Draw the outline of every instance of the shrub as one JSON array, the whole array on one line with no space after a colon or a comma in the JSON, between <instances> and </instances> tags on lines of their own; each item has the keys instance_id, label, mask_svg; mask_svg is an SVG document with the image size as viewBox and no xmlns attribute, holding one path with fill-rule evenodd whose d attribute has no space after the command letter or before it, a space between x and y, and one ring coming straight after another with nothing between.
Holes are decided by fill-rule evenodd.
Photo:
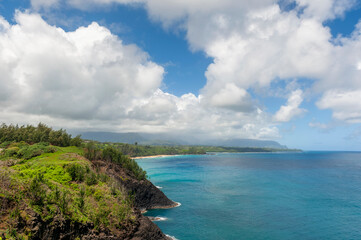
<instances>
[{"instance_id":1,"label":"shrub","mask_svg":"<svg viewBox=\"0 0 361 240\"><path fill-rule=\"evenodd\" d=\"M62 192L61 192L60 196L59 203L58 205L63 214L67 214L68 210L68 207L71 199L69 197L69 193L68 191L64 191Z\"/></svg>"},{"instance_id":2,"label":"shrub","mask_svg":"<svg viewBox=\"0 0 361 240\"><path fill-rule=\"evenodd\" d=\"M103 198L102 197L103 193L99 190L95 191L94 195L93 195L96 200L99 201Z\"/></svg>"},{"instance_id":3,"label":"shrub","mask_svg":"<svg viewBox=\"0 0 361 240\"><path fill-rule=\"evenodd\" d=\"M85 181L88 186L94 185L97 184L98 181L97 178L96 174L93 172L89 172L91 173L87 174L86 179Z\"/></svg>"},{"instance_id":4,"label":"shrub","mask_svg":"<svg viewBox=\"0 0 361 240\"><path fill-rule=\"evenodd\" d=\"M70 145L73 146L79 147L81 146L83 141L82 140L80 135L77 135L77 136L73 138L70 142Z\"/></svg>"},{"instance_id":5,"label":"shrub","mask_svg":"<svg viewBox=\"0 0 361 240\"><path fill-rule=\"evenodd\" d=\"M5 141L0 144L0 148L6 148L13 142L9 141Z\"/></svg>"},{"instance_id":6,"label":"shrub","mask_svg":"<svg viewBox=\"0 0 361 240\"><path fill-rule=\"evenodd\" d=\"M109 225L109 216L111 212L111 211L108 206L104 203L100 203L100 204L96 211L95 212L91 217L95 226L95 228L99 228L101 226L105 226Z\"/></svg>"},{"instance_id":7,"label":"shrub","mask_svg":"<svg viewBox=\"0 0 361 240\"><path fill-rule=\"evenodd\" d=\"M37 156L39 156L44 153L45 146L41 144L33 144L35 145L30 145L22 148L18 153L18 156L23 158L27 160Z\"/></svg>"},{"instance_id":8,"label":"shrub","mask_svg":"<svg viewBox=\"0 0 361 240\"><path fill-rule=\"evenodd\" d=\"M108 182L109 180L109 176L106 174L101 173L101 174L98 175L99 180L104 183Z\"/></svg>"},{"instance_id":9,"label":"shrub","mask_svg":"<svg viewBox=\"0 0 361 240\"><path fill-rule=\"evenodd\" d=\"M54 153L58 151L58 149L56 147L52 146L47 146L46 148L45 146L44 152L47 153Z\"/></svg>"},{"instance_id":10,"label":"shrub","mask_svg":"<svg viewBox=\"0 0 361 240\"><path fill-rule=\"evenodd\" d=\"M42 174L38 174L31 180L28 191L30 196L32 206L33 205L43 206L46 196L46 192L43 186L44 179Z\"/></svg>"},{"instance_id":11,"label":"shrub","mask_svg":"<svg viewBox=\"0 0 361 240\"><path fill-rule=\"evenodd\" d=\"M85 188L83 187L81 187L79 193L79 198L77 199L78 201L78 206L81 212L83 212L85 204Z\"/></svg>"},{"instance_id":12,"label":"shrub","mask_svg":"<svg viewBox=\"0 0 361 240\"><path fill-rule=\"evenodd\" d=\"M18 148L20 147L11 147L7 149L6 149L4 153L5 153L5 156L10 157L17 156L18 153L20 149Z\"/></svg>"},{"instance_id":13,"label":"shrub","mask_svg":"<svg viewBox=\"0 0 361 240\"><path fill-rule=\"evenodd\" d=\"M86 172L85 168L81 165L77 163L73 164L71 164L66 167L66 171L68 172L71 177L73 181L84 181L85 173Z\"/></svg>"}]
</instances>

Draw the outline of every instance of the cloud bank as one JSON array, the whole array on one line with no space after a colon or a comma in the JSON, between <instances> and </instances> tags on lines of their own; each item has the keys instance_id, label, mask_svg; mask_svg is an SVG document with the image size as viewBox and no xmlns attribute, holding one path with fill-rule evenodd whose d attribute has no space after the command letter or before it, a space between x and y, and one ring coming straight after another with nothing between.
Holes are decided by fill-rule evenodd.
<instances>
[{"instance_id":1,"label":"cloud bank","mask_svg":"<svg viewBox=\"0 0 361 240\"><path fill-rule=\"evenodd\" d=\"M111 131L164 132L178 132L183 134L198 133L200 137L205 136L268 138L277 136L277 129L266 121L267 114L249 106L250 98L245 90L230 87L223 95L229 99L216 95L210 104L200 95L188 94L178 97L160 90L165 70L161 66L149 60L149 55L134 45L126 45L106 28L93 23L88 26L79 28L72 32L66 32L62 29L48 24L38 15L25 12L16 12L15 17L16 24L11 25L1 17L0 24L0 84L1 88L0 109L2 120L6 122L33 123L41 121L57 126L77 128L105 129Z\"/></svg>"},{"instance_id":2,"label":"cloud bank","mask_svg":"<svg viewBox=\"0 0 361 240\"><path fill-rule=\"evenodd\" d=\"M175 131L227 137L272 138L279 137L277 124L290 121L306 112L302 105L305 95L318 98L316 106L321 109L331 109L335 120L352 123L361 122L361 105L358 96L361 91L361 21L349 37L340 36L336 39L332 37L330 29L323 23L341 17L357 3L353 0L324 0L320 1L302 0L291 1L258 0L252 1L226 0L165 1L161 0L55 0L49 1L31 0L34 10L57 8L64 5L81 9L90 9L96 6L107 6L111 4L132 4L145 8L153 21L161 23L166 28L178 28L186 31L186 38L192 51L201 51L213 59L206 72L207 83L197 96L191 93L178 97L160 90L165 69L150 60L146 53L134 45L125 45L107 29L94 23L70 33L48 25L39 15L17 12L15 25L11 25L2 18L0 26L1 35L0 66L1 80L0 99L3 113L28 114L67 121L73 121L82 126L94 125L100 128L111 126L119 131ZM269 88L276 81L301 78L311 79L311 86L306 89L291 89L286 103L275 114L268 113L251 92Z\"/></svg>"}]
</instances>

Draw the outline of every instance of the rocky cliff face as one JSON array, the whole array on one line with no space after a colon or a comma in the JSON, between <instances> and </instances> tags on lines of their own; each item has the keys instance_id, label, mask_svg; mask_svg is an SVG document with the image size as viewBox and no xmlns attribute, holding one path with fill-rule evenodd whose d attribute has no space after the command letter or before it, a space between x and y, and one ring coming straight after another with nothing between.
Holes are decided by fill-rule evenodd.
<instances>
[{"instance_id":1,"label":"rocky cliff face","mask_svg":"<svg viewBox=\"0 0 361 240\"><path fill-rule=\"evenodd\" d=\"M130 171L128 171L118 165L113 163L100 161L95 161L97 162L93 162L97 168L101 169L101 171L115 178L129 193L133 194L134 198L135 207L142 210L154 209L163 208L169 208L176 207L177 203L171 200L161 191L148 180L137 180Z\"/></svg>"}]
</instances>

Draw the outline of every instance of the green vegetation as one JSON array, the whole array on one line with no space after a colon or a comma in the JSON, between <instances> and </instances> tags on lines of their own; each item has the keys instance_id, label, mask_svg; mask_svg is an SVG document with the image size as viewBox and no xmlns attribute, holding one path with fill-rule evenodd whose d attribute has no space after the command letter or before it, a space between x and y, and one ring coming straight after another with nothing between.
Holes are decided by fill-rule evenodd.
<instances>
[{"instance_id":1,"label":"green vegetation","mask_svg":"<svg viewBox=\"0 0 361 240\"><path fill-rule=\"evenodd\" d=\"M130 144L118 143L98 143L92 142L93 145L100 149L108 148L110 147L116 149L122 153L129 156L134 157L144 156L163 155L193 155L204 154L212 152L228 152L232 153L241 152L274 152L297 151L301 151L294 149L283 149L263 148L241 147L243 148L233 147L205 146L160 146L140 145L136 143L134 145Z\"/></svg>"},{"instance_id":2,"label":"green vegetation","mask_svg":"<svg viewBox=\"0 0 361 240\"><path fill-rule=\"evenodd\" d=\"M96 144L98 148L104 149L109 147L113 148L126 155L133 157L141 156L164 155L179 155L200 154L205 154L206 152L202 147L194 146L155 146L134 144L114 143L101 143L97 142Z\"/></svg>"},{"instance_id":3,"label":"green vegetation","mask_svg":"<svg viewBox=\"0 0 361 240\"><path fill-rule=\"evenodd\" d=\"M12 142L24 142L30 144L45 142L49 143L52 145L64 147L69 146L81 146L82 141L79 135L74 138L72 138L70 134L67 134L65 130L61 129L56 131L42 123L39 123L37 127L29 125L20 127L18 126L2 124L0 128L0 142L3 146L8 144Z\"/></svg>"},{"instance_id":4,"label":"green vegetation","mask_svg":"<svg viewBox=\"0 0 361 240\"><path fill-rule=\"evenodd\" d=\"M130 158L129 156L125 155L118 149L113 146L103 145L97 145L93 142L90 142L86 144L85 151L85 157L86 157L91 160L101 160L115 163L132 172L134 175L138 180L142 180L146 179L146 171L140 168L136 161Z\"/></svg>"},{"instance_id":5,"label":"green vegetation","mask_svg":"<svg viewBox=\"0 0 361 240\"><path fill-rule=\"evenodd\" d=\"M78 154L84 151L77 147L57 147L55 152L46 152L28 159L22 158L15 159L8 156L10 150L7 148L0 153L1 158L0 163L0 180L1 184L0 193L0 220L5 216L10 214L12 220L8 222L6 234L8 238L13 239L25 238L29 237L30 231L29 229L16 233L16 226L27 219L29 210L39 214L43 220L52 220L57 216L61 216L66 219L76 222L85 223L93 223L96 228L104 227L109 228L119 228L126 223L135 219L132 206L132 201L128 194L117 184L115 180L102 173L97 173L89 160ZM4 203L8 201L15 207L8 209ZM3 230L0 225L0 233ZM21 147L17 152L22 151ZM15 154L11 156L20 156Z\"/></svg>"},{"instance_id":6,"label":"green vegetation","mask_svg":"<svg viewBox=\"0 0 361 240\"><path fill-rule=\"evenodd\" d=\"M133 209L133 198L114 178L109 176L93 165L92 160L99 160L113 162L129 170L134 176L140 180L146 179L146 172L139 167L136 162L113 147L98 148L94 143L84 144L80 137L72 138L63 130L55 131L40 123L38 127L26 126L7 126L3 124L0 129L0 235L5 234L7 239L26 239L31 238L31 229L20 227L26 225L34 214L38 214L43 221L51 222L55 219L64 219L68 221L86 224L91 223L95 228L120 230L134 221L136 217Z\"/></svg>"}]
</instances>

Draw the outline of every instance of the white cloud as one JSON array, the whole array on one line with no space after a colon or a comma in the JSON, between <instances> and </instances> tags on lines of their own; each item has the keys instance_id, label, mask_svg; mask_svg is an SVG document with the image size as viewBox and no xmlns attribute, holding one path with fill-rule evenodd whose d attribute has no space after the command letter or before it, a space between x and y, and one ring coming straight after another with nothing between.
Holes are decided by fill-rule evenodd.
<instances>
[{"instance_id":1,"label":"white cloud","mask_svg":"<svg viewBox=\"0 0 361 240\"><path fill-rule=\"evenodd\" d=\"M53 117L87 119L92 118L99 119L119 117L125 112L126 108L132 106L132 99L138 97L149 97L157 90L161 83L165 71L162 67L148 60L148 55L133 45L124 45L120 39L113 35L105 28L93 23L87 27L80 28L73 32L65 32L61 29L48 25L40 16L18 12L15 17L17 24L9 27L0 33L1 85L13 89L7 91L10 96L2 100L2 107L8 106L10 110L35 114L45 114Z\"/></svg>"},{"instance_id":2,"label":"white cloud","mask_svg":"<svg viewBox=\"0 0 361 240\"><path fill-rule=\"evenodd\" d=\"M350 90L346 91L338 90L330 90L325 93L320 101L317 102L317 106L322 109L333 109L333 116L335 119L351 123L361 123L361 90Z\"/></svg>"},{"instance_id":3,"label":"white cloud","mask_svg":"<svg viewBox=\"0 0 361 240\"><path fill-rule=\"evenodd\" d=\"M322 21L329 19L333 19L337 17L343 16L344 12L348 10L353 7L356 3L356 1L354 0L319 0L315 1L311 0L296 0L300 9L305 8L303 12L303 15L307 17L311 17L316 18Z\"/></svg>"},{"instance_id":4,"label":"white cloud","mask_svg":"<svg viewBox=\"0 0 361 240\"><path fill-rule=\"evenodd\" d=\"M37 14L17 12L15 16L16 24L12 25L0 17L0 120L7 123L34 124L41 121L56 127L117 131L156 132L172 132L184 136L198 136L205 139L234 137L241 138L273 138L279 136L277 127L273 126L268 115L260 110L248 111L250 98L245 90L230 83L215 95L212 104L202 95L196 96L191 93L178 97L160 90L164 73L164 68L149 60L149 56L135 45L126 45L106 28L94 23L71 32L49 25ZM252 122L252 128L244 127Z\"/></svg>"},{"instance_id":5,"label":"white cloud","mask_svg":"<svg viewBox=\"0 0 361 240\"><path fill-rule=\"evenodd\" d=\"M38 10L41 9L45 9L55 7L57 7L61 1L62 0L31 0L31 4L33 7L33 8Z\"/></svg>"},{"instance_id":6,"label":"white cloud","mask_svg":"<svg viewBox=\"0 0 361 240\"><path fill-rule=\"evenodd\" d=\"M341 37L339 45L332 44L333 38L329 28L322 24L327 20L342 17L344 13L355 5L355 0L325 0L319 1L297 0L298 5L294 11L282 12L275 1L211 1L205 5L201 0L190 3L183 1L168 1L159 7L161 1L149 0L146 4L151 17L156 20L162 21L165 26L169 26L173 23L184 22L180 26L187 30L187 39L192 50L202 50L215 61L206 70L207 85L200 91L206 100L216 106L221 105L219 101L214 101L215 96L223 96L228 86L248 91L249 89L268 88L275 79L306 78L311 79L315 83L309 93L318 95L336 88L340 91L351 89L361 90L361 84L359 70L361 51L361 22L355 26L354 33L349 37ZM303 112L296 103L288 104L282 107L275 117L276 121L287 121ZM357 117L353 111L343 111L341 117L335 104L328 107L334 111L334 118L349 122ZM226 98L222 97L222 103L231 102L233 93ZM358 108L358 103L349 103L354 107ZM230 104L223 104L224 108ZM335 102L343 100L338 98Z\"/></svg>"},{"instance_id":7,"label":"white cloud","mask_svg":"<svg viewBox=\"0 0 361 240\"><path fill-rule=\"evenodd\" d=\"M330 126L324 123L316 122L310 122L309 125L309 127L313 128L317 128L322 130L326 130L330 128Z\"/></svg>"},{"instance_id":8,"label":"white cloud","mask_svg":"<svg viewBox=\"0 0 361 240\"><path fill-rule=\"evenodd\" d=\"M199 102L191 111L209 110L209 121L234 130L240 124L239 130L247 123L247 116L257 116L257 108L247 92L251 89L268 88L275 79L308 78L315 82L310 92L323 95L317 105L322 109L331 109L335 119L348 122L357 122L360 117L358 111L360 104L350 101L346 95L361 91L360 71L361 41L361 22L357 25L351 37L339 37L336 45L328 27L324 26L325 21L340 17L355 4L355 0L296 0L297 7L287 12L281 10L276 0L241 1L237 0L195 0L191 1L171 0L167 1L161 0L63 0L62 3L82 9L95 6L114 4L139 4L146 8L151 19L160 22L167 28L176 26L185 30L190 49L204 52L213 59L206 72L207 83L198 97L194 96ZM125 56L137 59L128 66L125 61L120 61L124 69L116 67L103 67L99 70L97 65L89 60L76 59L86 62L86 68L82 65L76 66L77 62L60 61L60 65L73 71L74 77L82 79L84 73L99 78L105 76L106 89L112 93L106 99L114 104L100 105L96 114L92 113L102 94L97 95L98 90L94 93L84 93L79 99L87 98L89 107L78 115L98 118L110 116L111 109L116 109L120 117L129 113L139 116L140 106L134 107L140 100L127 101L129 95L141 98L148 98L156 91L162 78L162 68L146 59L145 54L131 46L119 45L124 48ZM287 121L303 112L299 107L303 99L301 90L292 94L287 104L281 107L273 119L282 122ZM174 96L162 95L162 100L152 97L153 104L169 110L169 116L186 117L177 114L188 112L176 110L184 98L174 98ZM108 57L101 56L101 50L106 41L111 41L109 53L118 46L113 40L104 40L98 50L96 43L88 48L93 55L81 56L85 59L103 59L112 62ZM141 93L129 87L125 79L113 88L110 78L115 75L119 75L121 79L135 78ZM0 73L9 74L6 70L12 63L9 59L18 55L4 50L3 54L7 59L0 68ZM42 63L50 69L47 77L62 76L48 65L52 62L45 59ZM145 86L141 75L137 73L150 71L153 75ZM41 112L48 107L44 103L42 109L26 107L30 111ZM70 115L75 112L71 108L59 113L63 116ZM23 74L17 77L19 84L27 84ZM225 111L225 116L213 115L213 111ZM119 93L115 94L112 89L125 88ZM62 60L63 56L55 51L55 57ZM33 4L38 4L38 9L42 1L31 0ZM7 84L6 88L10 89L17 86L13 84ZM174 118L168 125L179 124ZM28 72L36 68L29 63ZM117 55L113 53L114 62L118 63ZM153 113L148 113L148 119L154 118ZM64 72L63 79L70 78ZM84 71L75 71L81 66ZM81 35L80 28L75 35ZM32 75L45 73L31 72ZM126 102L127 104L116 105L120 102ZM69 45L60 45L65 49ZM98 85L94 83L93 87L98 88ZM43 44L39 38L39 46ZM256 127L260 131L261 124ZM116 38L108 32L111 38ZM98 37L93 35L90 39ZM30 99L35 96L30 94ZM10 90L2 90L6 93ZM239 114L238 118L233 114ZM163 115L159 112L154 114ZM196 108L202 106L201 110ZM232 118L238 120L233 122Z\"/></svg>"},{"instance_id":9,"label":"white cloud","mask_svg":"<svg viewBox=\"0 0 361 240\"><path fill-rule=\"evenodd\" d=\"M281 107L275 114L274 116L274 120L278 122L287 122L291 120L291 119L304 113L307 110L299 108L303 100L303 94L302 90L298 89L298 90L293 91L290 95L287 101L287 104L282 106Z\"/></svg>"},{"instance_id":10,"label":"white cloud","mask_svg":"<svg viewBox=\"0 0 361 240\"><path fill-rule=\"evenodd\" d=\"M220 89L213 94L206 92L206 94L210 94L210 96L206 96L209 98L210 103L212 106L226 108L244 112L250 111L254 110L254 107L250 97L246 90L240 88L235 85L236 84L230 83L228 83L224 86L220 86Z\"/></svg>"}]
</instances>

